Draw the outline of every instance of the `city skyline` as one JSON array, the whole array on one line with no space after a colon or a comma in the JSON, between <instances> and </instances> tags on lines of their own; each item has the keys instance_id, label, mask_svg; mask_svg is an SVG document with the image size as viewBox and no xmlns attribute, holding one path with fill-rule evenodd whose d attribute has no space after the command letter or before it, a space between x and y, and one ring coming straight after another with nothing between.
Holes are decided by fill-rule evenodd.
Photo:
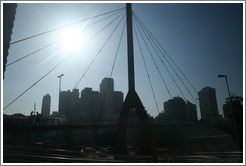
<instances>
[{"instance_id":1,"label":"city skyline","mask_svg":"<svg viewBox=\"0 0 246 166\"><path fill-rule=\"evenodd\" d=\"M174 60L184 72L196 89L198 91L207 86L215 88L217 95L219 114L223 115L222 110L222 106L228 96L226 89L226 85L224 80L217 78L217 74L227 74L231 92L239 96L243 96L243 65L242 61L243 57L242 36L242 6L239 4L168 4L162 3L161 5L155 4L133 4L133 10L139 17L155 35L165 47ZM62 26L90 16L91 8L98 14L124 7L125 4L85 4L81 3L76 7L72 4L41 4L37 5L33 4L18 4L12 37L12 41L56 27ZM93 45L89 45L90 49L85 52L74 52L74 57L65 62L64 66L57 69L30 91L3 112L7 114L22 113L28 116L33 108L33 103L37 103L37 110L41 110L41 103L43 95L49 93L52 99L51 112L58 111L58 97L59 91L58 87L59 83L57 76L64 73L62 80L62 90L73 89L73 87L96 53L92 53ZM3 106L6 106L15 97L56 64L63 57L49 56L54 49L45 53L38 53L35 60L33 57L13 66L7 67L3 84ZM150 89L147 77L144 70L136 43L134 43L135 49L135 62L136 90L146 109L150 115L154 116L158 115ZM83 89L83 87L91 87L95 90L99 89L99 83L104 77L108 77L111 67L115 50L113 51L107 50L105 54L111 56L98 57L98 61L96 61L96 68L92 68L79 85L79 89ZM126 49L121 46L119 56L112 78L114 78L116 91L122 91L125 97L127 90L127 76ZM40 46L40 39L33 39L34 44L28 43L12 45L9 52L8 63L17 58L15 55L21 49L20 54L24 55L29 52L45 45ZM153 66L150 72L151 77L154 78L155 90L157 94L157 102L161 113L163 102L169 99L168 95L159 78L157 80L156 72ZM172 97L181 96L170 79L165 79L172 93ZM47 43L55 39L57 34L42 37L42 42ZM47 18L45 14L41 14L44 9L54 14L54 18ZM87 14L79 15L81 9L87 10ZM23 20L33 12L34 13L30 20ZM158 25L157 22L163 16L165 20ZM37 27L25 26L31 23L37 24ZM198 117L200 118L200 109L197 104ZM63 12L66 14L66 23L62 16ZM164 78L169 78L166 72L162 68L162 72L166 74ZM195 104L194 100L189 97L186 98L191 102ZM106 32L100 39L107 38ZM215 47L212 45L219 41L221 42ZM63 11L61 14L56 13L59 9ZM118 43L119 34L114 43ZM149 15L144 13L148 8ZM43 25L44 21L48 22L48 25ZM151 19L151 14L157 19ZM199 20L203 18L204 24ZM181 58L183 55L188 55L184 58ZM231 5L230 9L225 8ZM20 105L23 101L26 104ZM72 13L71 9L76 9ZM185 92L185 97L189 95ZM193 93L197 99L197 94ZM21 110L17 110L18 105ZM58 21L54 22L55 17ZM136 42L136 36L133 41ZM97 45L95 40L93 44ZM57 9L54 5L58 5ZM195 16L193 12L197 12ZM169 18L165 15L169 14ZM183 91L187 91L183 87ZM17 80L19 81L16 87ZM42 58L46 54L48 55Z\"/></svg>"},{"instance_id":2,"label":"city skyline","mask_svg":"<svg viewBox=\"0 0 246 166\"><path fill-rule=\"evenodd\" d=\"M114 83L112 78L104 78L101 83L100 86L100 91L93 91L91 87L86 87L82 89L80 94L79 89L73 89L71 92L70 90L66 91L62 91L60 92L59 101L59 110L58 115L61 116L75 117L79 117L83 119L109 119L116 120L119 116L123 102L123 93L119 91L114 91Z\"/></svg>"}]
</instances>

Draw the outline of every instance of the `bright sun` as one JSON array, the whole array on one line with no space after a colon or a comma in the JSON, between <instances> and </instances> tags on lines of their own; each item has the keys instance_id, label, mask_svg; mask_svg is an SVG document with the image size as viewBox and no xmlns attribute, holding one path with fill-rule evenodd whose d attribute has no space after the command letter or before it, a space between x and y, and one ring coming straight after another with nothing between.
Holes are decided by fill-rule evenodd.
<instances>
[{"instance_id":1,"label":"bright sun","mask_svg":"<svg viewBox=\"0 0 246 166\"><path fill-rule=\"evenodd\" d=\"M64 29L61 34L60 38L62 46L66 51L71 52L79 48L85 41L84 37L82 33L82 30L79 29L74 27L71 27Z\"/></svg>"}]
</instances>

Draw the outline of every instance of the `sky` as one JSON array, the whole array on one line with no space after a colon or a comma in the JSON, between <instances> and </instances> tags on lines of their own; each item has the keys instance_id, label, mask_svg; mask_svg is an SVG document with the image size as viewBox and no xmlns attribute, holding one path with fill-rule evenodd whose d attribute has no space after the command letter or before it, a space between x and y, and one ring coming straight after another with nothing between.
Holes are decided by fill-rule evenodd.
<instances>
[{"instance_id":1,"label":"sky","mask_svg":"<svg viewBox=\"0 0 246 166\"><path fill-rule=\"evenodd\" d=\"M216 92L219 114L223 115L223 105L228 94L225 79L216 77L220 74L227 75L231 93L243 97L243 4L235 3L132 3L132 9L160 43L197 91L207 86L215 88ZM56 111L58 106L59 82L58 75L63 74L61 88L66 91L74 88L96 55L98 56L77 87L80 92L86 87L90 87L97 92L102 79L110 75L124 23L124 21L120 23L118 27L101 51L102 46L113 31L119 21L119 18L82 47L72 52L62 51L63 47L59 42L20 61L6 68L3 84L3 107L6 106L67 56L70 57L26 93L3 111L4 114L22 113L29 116L36 102L36 109L40 114L43 96L47 94L51 95L51 112ZM77 4L65 3L18 3L11 42L72 23L117 9L125 7L125 3L81 3ZM163 111L163 103L170 98L154 64L144 42L140 42L141 47L146 63L158 106L157 109L143 61L141 51L138 45L136 31L134 31L134 46L135 78L136 90L148 113L154 117ZM39 49L59 39L63 29L11 45L9 50L8 63ZM122 39L112 76L114 80L115 91L122 91L125 98L128 89L126 34L125 29ZM81 29L85 39L88 39L114 19L117 14L94 25L90 25L106 16L75 24ZM197 112L200 119L200 110L197 99L198 95L185 80L182 75L178 73L194 97L191 96L175 74L171 71L173 77L187 100L197 105ZM159 61L158 67L172 96L182 96L166 69Z\"/></svg>"}]
</instances>

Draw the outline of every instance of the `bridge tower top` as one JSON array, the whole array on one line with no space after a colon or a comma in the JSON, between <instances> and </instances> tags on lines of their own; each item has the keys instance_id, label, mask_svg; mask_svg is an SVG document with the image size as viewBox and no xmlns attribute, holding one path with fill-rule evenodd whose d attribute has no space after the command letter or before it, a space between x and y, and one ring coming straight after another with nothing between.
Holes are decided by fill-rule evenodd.
<instances>
[{"instance_id":1,"label":"bridge tower top","mask_svg":"<svg viewBox=\"0 0 246 166\"><path fill-rule=\"evenodd\" d=\"M127 21L127 41L128 57L128 85L129 91L135 91L135 84L134 67L134 58L133 41L132 24L132 11L131 4L129 3L126 4Z\"/></svg>"}]
</instances>

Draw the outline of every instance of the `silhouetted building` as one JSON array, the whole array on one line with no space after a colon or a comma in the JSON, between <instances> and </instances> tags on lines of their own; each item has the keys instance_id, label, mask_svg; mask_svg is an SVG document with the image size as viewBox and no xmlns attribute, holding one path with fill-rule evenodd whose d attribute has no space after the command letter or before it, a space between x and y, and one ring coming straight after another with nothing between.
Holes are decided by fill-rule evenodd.
<instances>
[{"instance_id":1,"label":"silhouetted building","mask_svg":"<svg viewBox=\"0 0 246 166\"><path fill-rule=\"evenodd\" d=\"M44 116L50 116L50 112L51 98L49 94L48 94L43 97L42 106L41 115Z\"/></svg>"},{"instance_id":2,"label":"silhouetted building","mask_svg":"<svg viewBox=\"0 0 246 166\"><path fill-rule=\"evenodd\" d=\"M100 93L97 91L93 91L92 88L84 88L81 92L81 96L79 99L79 89L74 89L71 93L70 90L60 92L60 110L59 115L64 116L71 116L82 117L88 119L97 119L101 118L106 119L117 119L120 113L123 102L123 93L121 92L115 92L114 89L114 83L112 78L104 78L101 83L100 86Z\"/></svg>"},{"instance_id":3,"label":"silhouetted building","mask_svg":"<svg viewBox=\"0 0 246 166\"><path fill-rule=\"evenodd\" d=\"M112 78L104 78L101 83L100 86L100 92L103 96L104 95L107 93L113 93L114 91L114 82Z\"/></svg>"},{"instance_id":4,"label":"silhouetted building","mask_svg":"<svg viewBox=\"0 0 246 166\"><path fill-rule=\"evenodd\" d=\"M197 114L196 105L191 103L188 101L185 102L182 98L178 97L174 97L174 98L164 102L164 112L157 116L159 116L159 120L169 120L173 121L190 122L194 122L198 120L197 118Z\"/></svg>"},{"instance_id":5,"label":"silhouetted building","mask_svg":"<svg viewBox=\"0 0 246 166\"><path fill-rule=\"evenodd\" d=\"M201 119L208 120L212 118L217 117L219 116L218 111L218 109L216 95L215 89L210 87L205 87L200 91L198 92L200 107L201 115Z\"/></svg>"},{"instance_id":6,"label":"silhouetted building","mask_svg":"<svg viewBox=\"0 0 246 166\"><path fill-rule=\"evenodd\" d=\"M186 112L186 104L184 100L182 98L178 97L174 97L174 98L169 100L165 102L164 103L164 109L165 113L169 120L181 121L185 121L187 120L186 115L187 115Z\"/></svg>"},{"instance_id":7,"label":"silhouetted building","mask_svg":"<svg viewBox=\"0 0 246 166\"><path fill-rule=\"evenodd\" d=\"M10 46L9 44L11 40L12 29L14 25L15 16L16 12L17 4L15 3L3 3L3 79L4 77L4 73L6 69L7 58L8 54L8 50Z\"/></svg>"},{"instance_id":8,"label":"silhouetted building","mask_svg":"<svg viewBox=\"0 0 246 166\"><path fill-rule=\"evenodd\" d=\"M188 101L186 101L186 107L187 121L194 122L198 121L197 112L196 105L191 103Z\"/></svg>"},{"instance_id":9,"label":"silhouetted building","mask_svg":"<svg viewBox=\"0 0 246 166\"><path fill-rule=\"evenodd\" d=\"M226 103L226 104L223 105L224 118L231 123L235 131L235 127L237 130L237 132L235 132L234 130L234 135L237 133L237 135L239 143L240 149L243 150L243 125L244 127L243 120L243 99L242 97L235 96L231 97L231 101L228 99Z\"/></svg>"},{"instance_id":10,"label":"silhouetted building","mask_svg":"<svg viewBox=\"0 0 246 166\"><path fill-rule=\"evenodd\" d=\"M231 103L230 105L230 101L228 98L225 104L224 103L223 108L224 118L227 120L232 120L232 115L236 116L240 116L242 119L243 115L243 108L242 101L243 101L242 97L234 96L232 96L231 99Z\"/></svg>"},{"instance_id":11,"label":"silhouetted building","mask_svg":"<svg viewBox=\"0 0 246 166\"><path fill-rule=\"evenodd\" d=\"M230 102L225 103L227 104L223 104L223 109L224 119L227 120L232 120L232 109L230 103Z\"/></svg>"},{"instance_id":12,"label":"silhouetted building","mask_svg":"<svg viewBox=\"0 0 246 166\"><path fill-rule=\"evenodd\" d=\"M114 111L115 115L115 118L118 118L120 114L122 108L123 102L123 96L124 96L122 92L116 91L114 93L114 109L115 113Z\"/></svg>"},{"instance_id":13,"label":"silhouetted building","mask_svg":"<svg viewBox=\"0 0 246 166\"><path fill-rule=\"evenodd\" d=\"M57 111L53 111L51 115L53 117L57 117L59 115Z\"/></svg>"},{"instance_id":14,"label":"silhouetted building","mask_svg":"<svg viewBox=\"0 0 246 166\"><path fill-rule=\"evenodd\" d=\"M60 110L59 115L72 116L77 116L78 112L79 100L79 90L74 88L72 92L69 91L71 90L65 91L60 92Z\"/></svg>"},{"instance_id":15,"label":"silhouetted building","mask_svg":"<svg viewBox=\"0 0 246 166\"><path fill-rule=\"evenodd\" d=\"M114 117L112 117L114 113L114 98L113 94L114 88L114 82L112 78L104 78L101 83L100 86L100 92L102 96L102 118L108 119L112 119Z\"/></svg>"},{"instance_id":16,"label":"silhouetted building","mask_svg":"<svg viewBox=\"0 0 246 166\"><path fill-rule=\"evenodd\" d=\"M78 104L79 100L79 89L73 89L72 93L71 94L71 100L70 98L71 106L71 115L73 116L77 116L79 109L78 111L79 107L79 102Z\"/></svg>"},{"instance_id":17,"label":"silhouetted building","mask_svg":"<svg viewBox=\"0 0 246 166\"><path fill-rule=\"evenodd\" d=\"M101 94L97 91L92 91L92 88L85 88L81 91L80 106L80 111L79 115L83 117L83 118L90 119L99 119L100 117L100 111L102 110L101 106L102 99Z\"/></svg>"}]
</instances>

